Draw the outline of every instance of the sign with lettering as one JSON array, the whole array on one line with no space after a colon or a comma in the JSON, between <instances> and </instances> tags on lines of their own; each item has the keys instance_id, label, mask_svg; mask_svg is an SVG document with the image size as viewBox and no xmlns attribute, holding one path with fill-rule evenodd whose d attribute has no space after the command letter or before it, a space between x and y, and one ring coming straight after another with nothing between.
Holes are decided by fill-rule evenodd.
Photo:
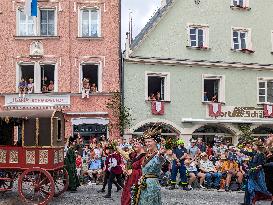
<instances>
[{"instance_id":1,"label":"sign with lettering","mask_svg":"<svg viewBox=\"0 0 273 205\"><path fill-rule=\"evenodd\" d=\"M70 96L68 95L37 95L29 94L31 95L26 95L26 97L24 98L19 98L19 96L17 95L6 95L5 98L5 106L8 107L17 107L15 106L24 107L22 106L28 107L32 107L39 106L39 107L43 106L47 107L58 106L69 106L70 104Z\"/></svg>"},{"instance_id":2,"label":"sign with lettering","mask_svg":"<svg viewBox=\"0 0 273 205\"><path fill-rule=\"evenodd\" d=\"M264 115L264 108L262 107L244 107L226 106L222 106L221 114L216 118L219 119L252 119L252 120L256 119L260 119L265 118ZM209 109L207 108L206 114L206 118L215 118L209 116Z\"/></svg>"}]
</instances>

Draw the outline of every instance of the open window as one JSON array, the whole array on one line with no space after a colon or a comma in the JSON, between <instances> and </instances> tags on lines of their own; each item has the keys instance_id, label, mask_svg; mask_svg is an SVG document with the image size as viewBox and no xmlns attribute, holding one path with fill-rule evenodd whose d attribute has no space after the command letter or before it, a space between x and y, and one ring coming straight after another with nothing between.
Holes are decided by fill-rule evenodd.
<instances>
[{"instance_id":1,"label":"open window","mask_svg":"<svg viewBox=\"0 0 273 205\"><path fill-rule=\"evenodd\" d=\"M203 76L203 83L202 98L202 102L223 102L225 101L224 92L224 76L223 76L204 75Z\"/></svg>"},{"instance_id":2,"label":"open window","mask_svg":"<svg viewBox=\"0 0 273 205\"><path fill-rule=\"evenodd\" d=\"M45 93L48 92L54 92L55 90L55 65L49 65L45 64L47 65L41 65L41 92Z\"/></svg>"},{"instance_id":3,"label":"open window","mask_svg":"<svg viewBox=\"0 0 273 205\"><path fill-rule=\"evenodd\" d=\"M170 74L168 73L147 73L146 76L146 100L170 101L170 82L169 77L170 79Z\"/></svg>"},{"instance_id":4,"label":"open window","mask_svg":"<svg viewBox=\"0 0 273 205\"><path fill-rule=\"evenodd\" d=\"M57 141L61 141L62 139L62 123L61 119L57 118Z\"/></svg>"},{"instance_id":5,"label":"open window","mask_svg":"<svg viewBox=\"0 0 273 205\"><path fill-rule=\"evenodd\" d=\"M90 86L90 91L93 92L100 92L102 91L101 84L101 74L100 65L98 64L83 64L81 67L81 76L80 83L81 81L80 91L81 89L82 83L84 79L88 81Z\"/></svg>"},{"instance_id":6,"label":"open window","mask_svg":"<svg viewBox=\"0 0 273 205\"><path fill-rule=\"evenodd\" d=\"M26 90L26 93L29 85L31 85L29 84L34 85L34 69L34 65L29 64L27 65L21 64L23 65L19 65L17 72L18 72L17 77L17 83L16 90L18 93L23 86ZM30 86L32 87L34 86ZM35 90L35 87L34 88Z\"/></svg>"}]
</instances>

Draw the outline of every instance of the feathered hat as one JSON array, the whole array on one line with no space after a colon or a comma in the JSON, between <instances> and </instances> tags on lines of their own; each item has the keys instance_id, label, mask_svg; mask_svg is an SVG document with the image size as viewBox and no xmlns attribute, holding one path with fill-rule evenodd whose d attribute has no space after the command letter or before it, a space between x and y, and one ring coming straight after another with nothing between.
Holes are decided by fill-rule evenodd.
<instances>
[{"instance_id":1,"label":"feathered hat","mask_svg":"<svg viewBox=\"0 0 273 205\"><path fill-rule=\"evenodd\" d=\"M142 138L143 142L145 139L149 139L151 138L157 142L158 143L160 143L161 139L161 130L162 132L161 124L155 124L150 128L148 128L148 129L144 131Z\"/></svg>"}]
</instances>

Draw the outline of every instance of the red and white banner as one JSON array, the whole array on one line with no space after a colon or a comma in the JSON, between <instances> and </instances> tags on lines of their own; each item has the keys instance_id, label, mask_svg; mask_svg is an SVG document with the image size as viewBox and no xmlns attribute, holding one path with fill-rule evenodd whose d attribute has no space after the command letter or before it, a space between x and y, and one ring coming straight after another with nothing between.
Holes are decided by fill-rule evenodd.
<instances>
[{"instance_id":1,"label":"red and white banner","mask_svg":"<svg viewBox=\"0 0 273 205\"><path fill-rule=\"evenodd\" d=\"M264 117L273 117L273 105L264 105Z\"/></svg>"},{"instance_id":2,"label":"red and white banner","mask_svg":"<svg viewBox=\"0 0 273 205\"><path fill-rule=\"evenodd\" d=\"M158 101L152 101L151 104L152 110L152 114L157 115L164 115L164 102Z\"/></svg>"},{"instance_id":3,"label":"red and white banner","mask_svg":"<svg viewBox=\"0 0 273 205\"><path fill-rule=\"evenodd\" d=\"M209 116L212 117L217 117L221 115L222 109L221 111L222 107L221 103L212 103L210 104L209 105Z\"/></svg>"}]
</instances>

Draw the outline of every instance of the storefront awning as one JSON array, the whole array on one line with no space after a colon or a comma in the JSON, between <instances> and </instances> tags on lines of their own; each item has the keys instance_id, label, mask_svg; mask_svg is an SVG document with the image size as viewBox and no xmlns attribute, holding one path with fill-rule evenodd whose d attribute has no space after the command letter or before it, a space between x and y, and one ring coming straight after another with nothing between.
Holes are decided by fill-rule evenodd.
<instances>
[{"instance_id":1,"label":"storefront awning","mask_svg":"<svg viewBox=\"0 0 273 205\"><path fill-rule=\"evenodd\" d=\"M74 125L89 124L96 124L105 125L109 124L109 119L103 118L74 118L71 121L73 126Z\"/></svg>"}]
</instances>

